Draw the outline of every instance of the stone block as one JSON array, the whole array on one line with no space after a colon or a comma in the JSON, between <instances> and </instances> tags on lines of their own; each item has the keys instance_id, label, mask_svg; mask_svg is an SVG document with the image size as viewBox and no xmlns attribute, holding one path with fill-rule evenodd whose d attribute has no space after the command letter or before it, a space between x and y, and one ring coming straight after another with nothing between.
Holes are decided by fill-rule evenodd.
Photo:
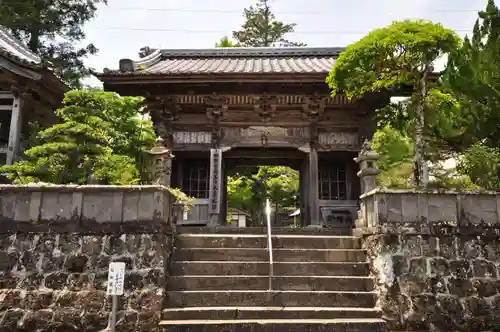
<instances>
[{"instance_id":1,"label":"stone block","mask_svg":"<svg viewBox=\"0 0 500 332\"><path fill-rule=\"evenodd\" d=\"M437 222L454 223L458 221L457 196L455 195L429 195L427 198L427 208L428 218L429 222L433 223Z\"/></svg>"},{"instance_id":2,"label":"stone block","mask_svg":"<svg viewBox=\"0 0 500 332\"><path fill-rule=\"evenodd\" d=\"M425 230L434 224L456 226L460 225L493 226L500 224L500 194L486 193L482 194L472 193L429 191L403 190L377 189L361 197L361 219L358 224L363 227L375 227L386 224L404 225L419 224L419 226L411 226L415 229Z\"/></svg>"},{"instance_id":3,"label":"stone block","mask_svg":"<svg viewBox=\"0 0 500 332\"><path fill-rule=\"evenodd\" d=\"M51 232L64 233L85 232L90 233L123 232L136 232L169 231L170 206L171 202L170 195L166 188L159 186L22 186L2 185L0 189L0 232Z\"/></svg>"},{"instance_id":4,"label":"stone block","mask_svg":"<svg viewBox=\"0 0 500 332\"><path fill-rule=\"evenodd\" d=\"M112 299L105 294L108 283L108 264L113 261L126 261L125 293L120 299L120 311L118 317L119 331L157 331L166 281L166 268L173 244L168 224L169 207L168 194L162 187L68 186L0 186L0 285L0 331L103 331L107 326Z\"/></svg>"},{"instance_id":5,"label":"stone block","mask_svg":"<svg viewBox=\"0 0 500 332\"><path fill-rule=\"evenodd\" d=\"M466 195L461 197L460 202L460 216L463 225L470 225L470 227L479 226L493 226L500 225L500 221L498 215L497 197L492 195Z\"/></svg>"},{"instance_id":6,"label":"stone block","mask_svg":"<svg viewBox=\"0 0 500 332\"><path fill-rule=\"evenodd\" d=\"M406 233L404 224L394 228L388 233L387 229L382 229L382 234L372 234L364 238L363 247L367 248L369 258L390 254L392 258L392 269L395 278L392 284L380 282L376 288L379 296L378 305L390 323L391 328L408 331L417 331L421 329L436 331L484 331L495 330L500 327L500 316L497 311L500 306L500 277L498 273L500 246L499 236L472 235L477 225L470 225L461 224L461 227L471 227L470 233L467 229L457 232L441 232L431 235L425 232L413 234ZM402 239L399 243L401 250L395 252L387 249L391 242L391 235ZM372 273L375 277L381 273L380 266L373 265L374 259L370 260Z\"/></svg>"}]
</instances>

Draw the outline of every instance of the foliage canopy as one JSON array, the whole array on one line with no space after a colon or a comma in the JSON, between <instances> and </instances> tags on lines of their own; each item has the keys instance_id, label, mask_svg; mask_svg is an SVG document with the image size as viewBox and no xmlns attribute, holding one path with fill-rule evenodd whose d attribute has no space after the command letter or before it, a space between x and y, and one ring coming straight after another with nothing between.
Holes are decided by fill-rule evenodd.
<instances>
[{"instance_id":1,"label":"foliage canopy","mask_svg":"<svg viewBox=\"0 0 500 332\"><path fill-rule=\"evenodd\" d=\"M374 30L360 40L350 45L340 55L326 80L332 90L332 94L345 93L349 98L360 97L369 92L376 92L387 89L404 86L409 86L416 89L424 73L429 71L436 59L444 54L454 51L459 44L459 37L451 30L445 28L441 25L421 20L413 21L408 20L395 22L387 27Z\"/></svg>"},{"instance_id":2,"label":"foliage canopy","mask_svg":"<svg viewBox=\"0 0 500 332\"><path fill-rule=\"evenodd\" d=\"M1 167L3 172L16 183L42 182L64 184L85 184L93 179L108 184L132 184L140 182L140 176L146 164L145 150L151 148L154 142L154 133L150 121L141 120L138 115L142 100L135 97L120 97L114 93L93 90L69 91L65 96L62 107L56 111L62 122L40 131L33 146L25 151L25 159L15 163L14 165Z\"/></svg>"}]
</instances>

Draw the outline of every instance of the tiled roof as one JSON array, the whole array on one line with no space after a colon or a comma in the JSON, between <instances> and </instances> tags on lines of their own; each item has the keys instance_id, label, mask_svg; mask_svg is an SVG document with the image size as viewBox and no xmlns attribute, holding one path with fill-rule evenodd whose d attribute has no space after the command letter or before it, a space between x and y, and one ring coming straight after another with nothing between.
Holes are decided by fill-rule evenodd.
<instances>
[{"instance_id":1,"label":"tiled roof","mask_svg":"<svg viewBox=\"0 0 500 332\"><path fill-rule=\"evenodd\" d=\"M36 65L40 65L41 61L40 57L32 52L24 45L10 34L7 31L4 27L0 26L0 54L20 63L25 64Z\"/></svg>"},{"instance_id":2,"label":"tiled roof","mask_svg":"<svg viewBox=\"0 0 500 332\"><path fill-rule=\"evenodd\" d=\"M277 74L284 73L301 74L328 73L334 65L335 60L344 48L316 48L300 47L298 48L227 48L205 49L145 50L145 56L138 61L134 61L127 59L120 60L120 71L112 71L105 69L104 74L139 75L172 75L195 74Z\"/></svg>"},{"instance_id":3,"label":"tiled roof","mask_svg":"<svg viewBox=\"0 0 500 332\"><path fill-rule=\"evenodd\" d=\"M69 87L56 75L52 69L47 66L47 63L43 62L41 58L9 33L4 27L0 25L0 60L2 58L6 59L15 64L15 66L6 66L7 70L10 70L19 75L27 77L34 80L38 80L42 79L43 85L59 94L61 94L69 90ZM19 67L17 69L13 67Z\"/></svg>"}]
</instances>

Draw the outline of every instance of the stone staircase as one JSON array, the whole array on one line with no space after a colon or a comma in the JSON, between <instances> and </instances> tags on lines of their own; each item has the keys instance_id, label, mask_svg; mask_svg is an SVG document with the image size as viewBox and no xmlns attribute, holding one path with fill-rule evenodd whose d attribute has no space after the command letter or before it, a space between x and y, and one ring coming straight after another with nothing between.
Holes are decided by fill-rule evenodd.
<instances>
[{"instance_id":1,"label":"stone staircase","mask_svg":"<svg viewBox=\"0 0 500 332\"><path fill-rule=\"evenodd\" d=\"M385 323L380 317L380 313L374 308L376 296L373 292L373 280L368 277L368 266L365 262L365 251L360 249L360 240L354 237L332 235L332 231L299 229L273 229L274 277L269 279L269 254L267 250L267 237L264 229L226 230L222 229L214 230L192 228L179 231L175 241L175 247L171 260L166 307L163 311L161 325L171 331L197 332L252 331L266 332L277 331L290 332L301 331L325 331L337 332L386 331ZM272 290L268 291L271 280Z\"/></svg>"}]
</instances>

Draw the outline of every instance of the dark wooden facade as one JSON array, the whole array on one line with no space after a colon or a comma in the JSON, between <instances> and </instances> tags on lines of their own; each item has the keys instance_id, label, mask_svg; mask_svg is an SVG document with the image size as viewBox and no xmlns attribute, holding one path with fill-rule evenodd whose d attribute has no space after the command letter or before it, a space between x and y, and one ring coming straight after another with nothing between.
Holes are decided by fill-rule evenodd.
<instances>
[{"instance_id":1,"label":"dark wooden facade","mask_svg":"<svg viewBox=\"0 0 500 332\"><path fill-rule=\"evenodd\" d=\"M352 223L355 218L360 190L354 158L360 149L361 142L373 134L374 124L373 119L374 109L389 100L389 95L373 94L352 102L343 96L330 97L329 89L324 81L341 49L337 48L233 48L198 50L153 50L144 48L139 61L121 59L119 71L106 70L98 76L104 84L104 88L125 95L145 96L145 105L154 123L157 134L162 136L175 156L172 168L172 185L180 187L189 195L197 198L197 207L182 217L180 222L196 224L217 224L225 222L226 206L225 174L232 168L244 165L257 165L274 164L290 166L301 172L301 215L303 225L343 227Z\"/></svg>"},{"instance_id":2,"label":"dark wooden facade","mask_svg":"<svg viewBox=\"0 0 500 332\"><path fill-rule=\"evenodd\" d=\"M70 89L42 62L41 58L32 52L7 32L4 28L0 26L0 164L11 164L21 157L24 147L24 143L30 133L28 123L37 121L41 126L47 126L57 121L54 111L61 103L63 94Z\"/></svg>"}]
</instances>

